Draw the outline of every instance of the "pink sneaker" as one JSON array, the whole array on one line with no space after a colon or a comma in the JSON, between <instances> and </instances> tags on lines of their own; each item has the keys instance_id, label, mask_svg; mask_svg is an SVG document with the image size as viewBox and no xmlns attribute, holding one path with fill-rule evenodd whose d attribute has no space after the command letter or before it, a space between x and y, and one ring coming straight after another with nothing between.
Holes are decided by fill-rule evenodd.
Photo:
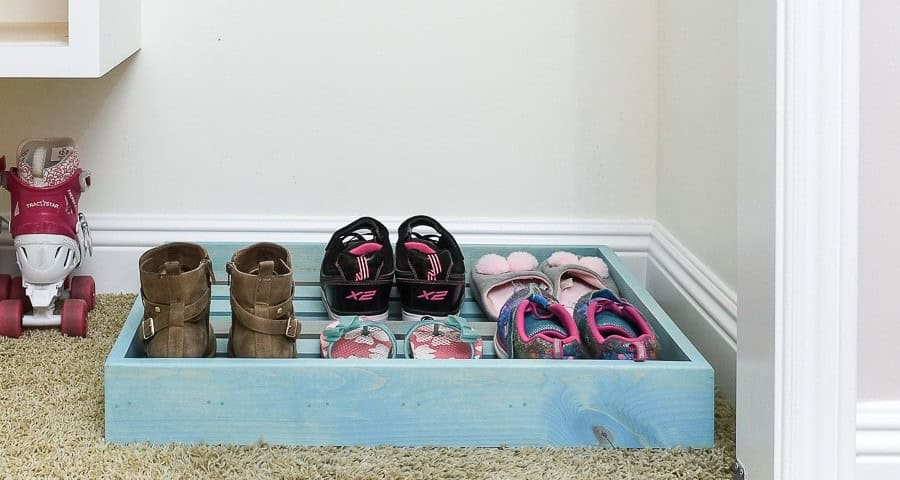
<instances>
[{"instance_id":1,"label":"pink sneaker","mask_svg":"<svg viewBox=\"0 0 900 480\"><path fill-rule=\"evenodd\" d=\"M584 295L576 304L574 318L578 326L586 354L596 359L623 360L627 359L639 362L656 359L659 347L657 338L652 328L636 308L613 294L608 288Z\"/></svg>"}]
</instances>

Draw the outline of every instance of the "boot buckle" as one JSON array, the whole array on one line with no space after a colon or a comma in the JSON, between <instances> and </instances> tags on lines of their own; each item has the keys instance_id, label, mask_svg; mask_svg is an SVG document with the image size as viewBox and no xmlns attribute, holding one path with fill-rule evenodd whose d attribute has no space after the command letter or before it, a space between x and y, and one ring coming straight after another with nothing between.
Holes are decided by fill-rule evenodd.
<instances>
[{"instance_id":1,"label":"boot buckle","mask_svg":"<svg viewBox=\"0 0 900 480\"><path fill-rule=\"evenodd\" d=\"M146 320L142 322L141 331L143 340L147 340L154 336L156 332L155 329L154 319L151 317L146 319ZM149 326L149 334L148 331L148 324Z\"/></svg>"},{"instance_id":2,"label":"boot buckle","mask_svg":"<svg viewBox=\"0 0 900 480\"><path fill-rule=\"evenodd\" d=\"M286 326L285 335L289 338L295 339L297 335L298 323L297 318L292 317L288 321Z\"/></svg>"}]
</instances>

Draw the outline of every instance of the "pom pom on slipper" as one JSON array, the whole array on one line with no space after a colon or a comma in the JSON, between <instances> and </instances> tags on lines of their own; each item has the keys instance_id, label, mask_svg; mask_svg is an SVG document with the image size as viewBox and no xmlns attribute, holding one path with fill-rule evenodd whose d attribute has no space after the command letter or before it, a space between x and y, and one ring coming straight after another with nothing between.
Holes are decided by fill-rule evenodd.
<instances>
[{"instance_id":1,"label":"pom pom on slipper","mask_svg":"<svg viewBox=\"0 0 900 480\"><path fill-rule=\"evenodd\" d=\"M578 264L593 271L598 274L599 277L604 278L609 277L609 273L607 264L603 260L598 257L589 257L591 256L578 259Z\"/></svg>"},{"instance_id":2,"label":"pom pom on slipper","mask_svg":"<svg viewBox=\"0 0 900 480\"><path fill-rule=\"evenodd\" d=\"M497 254L488 254L481 257L476 264L475 271L481 274L490 275L494 275L506 273L510 271L510 266L507 259Z\"/></svg>"},{"instance_id":3,"label":"pom pom on slipper","mask_svg":"<svg viewBox=\"0 0 900 480\"><path fill-rule=\"evenodd\" d=\"M527 252L518 251L512 253L507 257L508 265L510 271L524 271L535 270L538 266L538 262L534 255Z\"/></svg>"},{"instance_id":4,"label":"pom pom on slipper","mask_svg":"<svg viewBox=\"0 0 900 480\"><path fill-rule=\"evenodd\" d=\"M562 251L557 251L550 256L547 261L549 265L555 267L568 264L578 264L578 257L574 254L570 252Z\"/></svg>"}]
</instances>

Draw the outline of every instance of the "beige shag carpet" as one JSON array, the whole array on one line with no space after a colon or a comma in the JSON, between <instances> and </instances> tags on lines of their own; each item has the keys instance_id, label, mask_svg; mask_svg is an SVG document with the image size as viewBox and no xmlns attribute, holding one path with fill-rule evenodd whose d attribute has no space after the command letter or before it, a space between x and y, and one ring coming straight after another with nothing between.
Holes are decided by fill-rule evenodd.
<instances>
[{"instance_id":1,"label":"beige shag carpet","mask_svg":"<svg viewBox=\"0 0 900 480\"><path fill-rule=\"evenodd\" d=\"M107 444L103 437L103 363L133 302L134 295L101 295L90 319L89 339L64 338L55 330L29 330L19 339L0 338L0 478L21 479L31 478L90 479L120 478L137 479L215 478L378 479L512 479L516 478L593 479L729 479L734 453L734 412L724 401L716 400L716 448L700 450L619 450L592 448L538 449L508 448L364 448L248 446L126 446Z\"/></svg>"}]
</instances>

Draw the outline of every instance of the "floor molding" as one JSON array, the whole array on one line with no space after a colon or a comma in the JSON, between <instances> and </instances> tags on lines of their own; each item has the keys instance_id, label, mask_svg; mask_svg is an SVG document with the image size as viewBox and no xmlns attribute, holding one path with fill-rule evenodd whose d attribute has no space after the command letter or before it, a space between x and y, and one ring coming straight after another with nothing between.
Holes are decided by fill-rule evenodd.
<instances>
[{"instance_id":1,"label":"floor molding","mask_svg":"<svg viewBox=\"0 0 900 480\"><path fill-rule=\"evenodd\" d=\"M857 402L856 460L857 464L857 478L861 479L876 478L900 478L900 401Z\"/></svg>"},{"instance_id":2,"label":"floor molding","mask_svg":"<svg viewBox=\"0 0 900 480\"><path fill-rule=\"evenodd\" d=\"M347 223L352 217L317 217L238 215L93 215L89 218L96 246L152 246L167 241L179 240L186 241L327 241L333 231ZM653 221L641 220L555 219L547 218L508 219L469 218L441 218L442 223L462 242L501 243L516 240L520 243L552 243L587 244L603 242L617 251L646 252L649 242L649 235L653 225ZM378 217L394 235L404 217Z\"/></svg>"},{"instance_id":3,"label":"floor molding","mask_svg":"<svg viewBox=\"0 0 900 480\"><path fill-rule=\"evenodd\" d=\"M99 292L136 292L139 288L136 268L139 255L149 247L170 241L221 242L326 242L334 230L350 221L350 217L260 216L238 215L91 215L89 219L94 243L94 256L86 258L78 271L95 276ZM642 279L653 222L646 220L547 219L464 219L442 218L442 223L463 243L499 244L506 243L531 244L608 245L623 257ZM14 273L17 269L7 233L0 246L0 271ZM381 217L395 239L397 228L404 217Z\"/></svg>"},{"instance_id":4,"label":"floor molding","mask_svg":"<svg viewBox=\"0 0 900 480\"><path fill-rule=\"evenodd\" d=\"M716 372L716 382L725 398L734 404L736 388L737 322L737 295L715 273L674 237L663 225L656 222L651 232L646 279L647 288L708 360Z\"/></svg>"},{"instance_id":5,"label":"floor molding","mask_svg":"<svg viewBox=\"0 0 900 480\"><path fill-rule=\"evenodd\" d=\"M650 258L661 265L668 273L674 277L678 285L687 290L691 297L715 323L715 328L723 332L736 350L737 332L737 295L717 275L682 244L661 224L656 223L651 232L651 242L649 252Z\"/></svg>"}]
</instances>

